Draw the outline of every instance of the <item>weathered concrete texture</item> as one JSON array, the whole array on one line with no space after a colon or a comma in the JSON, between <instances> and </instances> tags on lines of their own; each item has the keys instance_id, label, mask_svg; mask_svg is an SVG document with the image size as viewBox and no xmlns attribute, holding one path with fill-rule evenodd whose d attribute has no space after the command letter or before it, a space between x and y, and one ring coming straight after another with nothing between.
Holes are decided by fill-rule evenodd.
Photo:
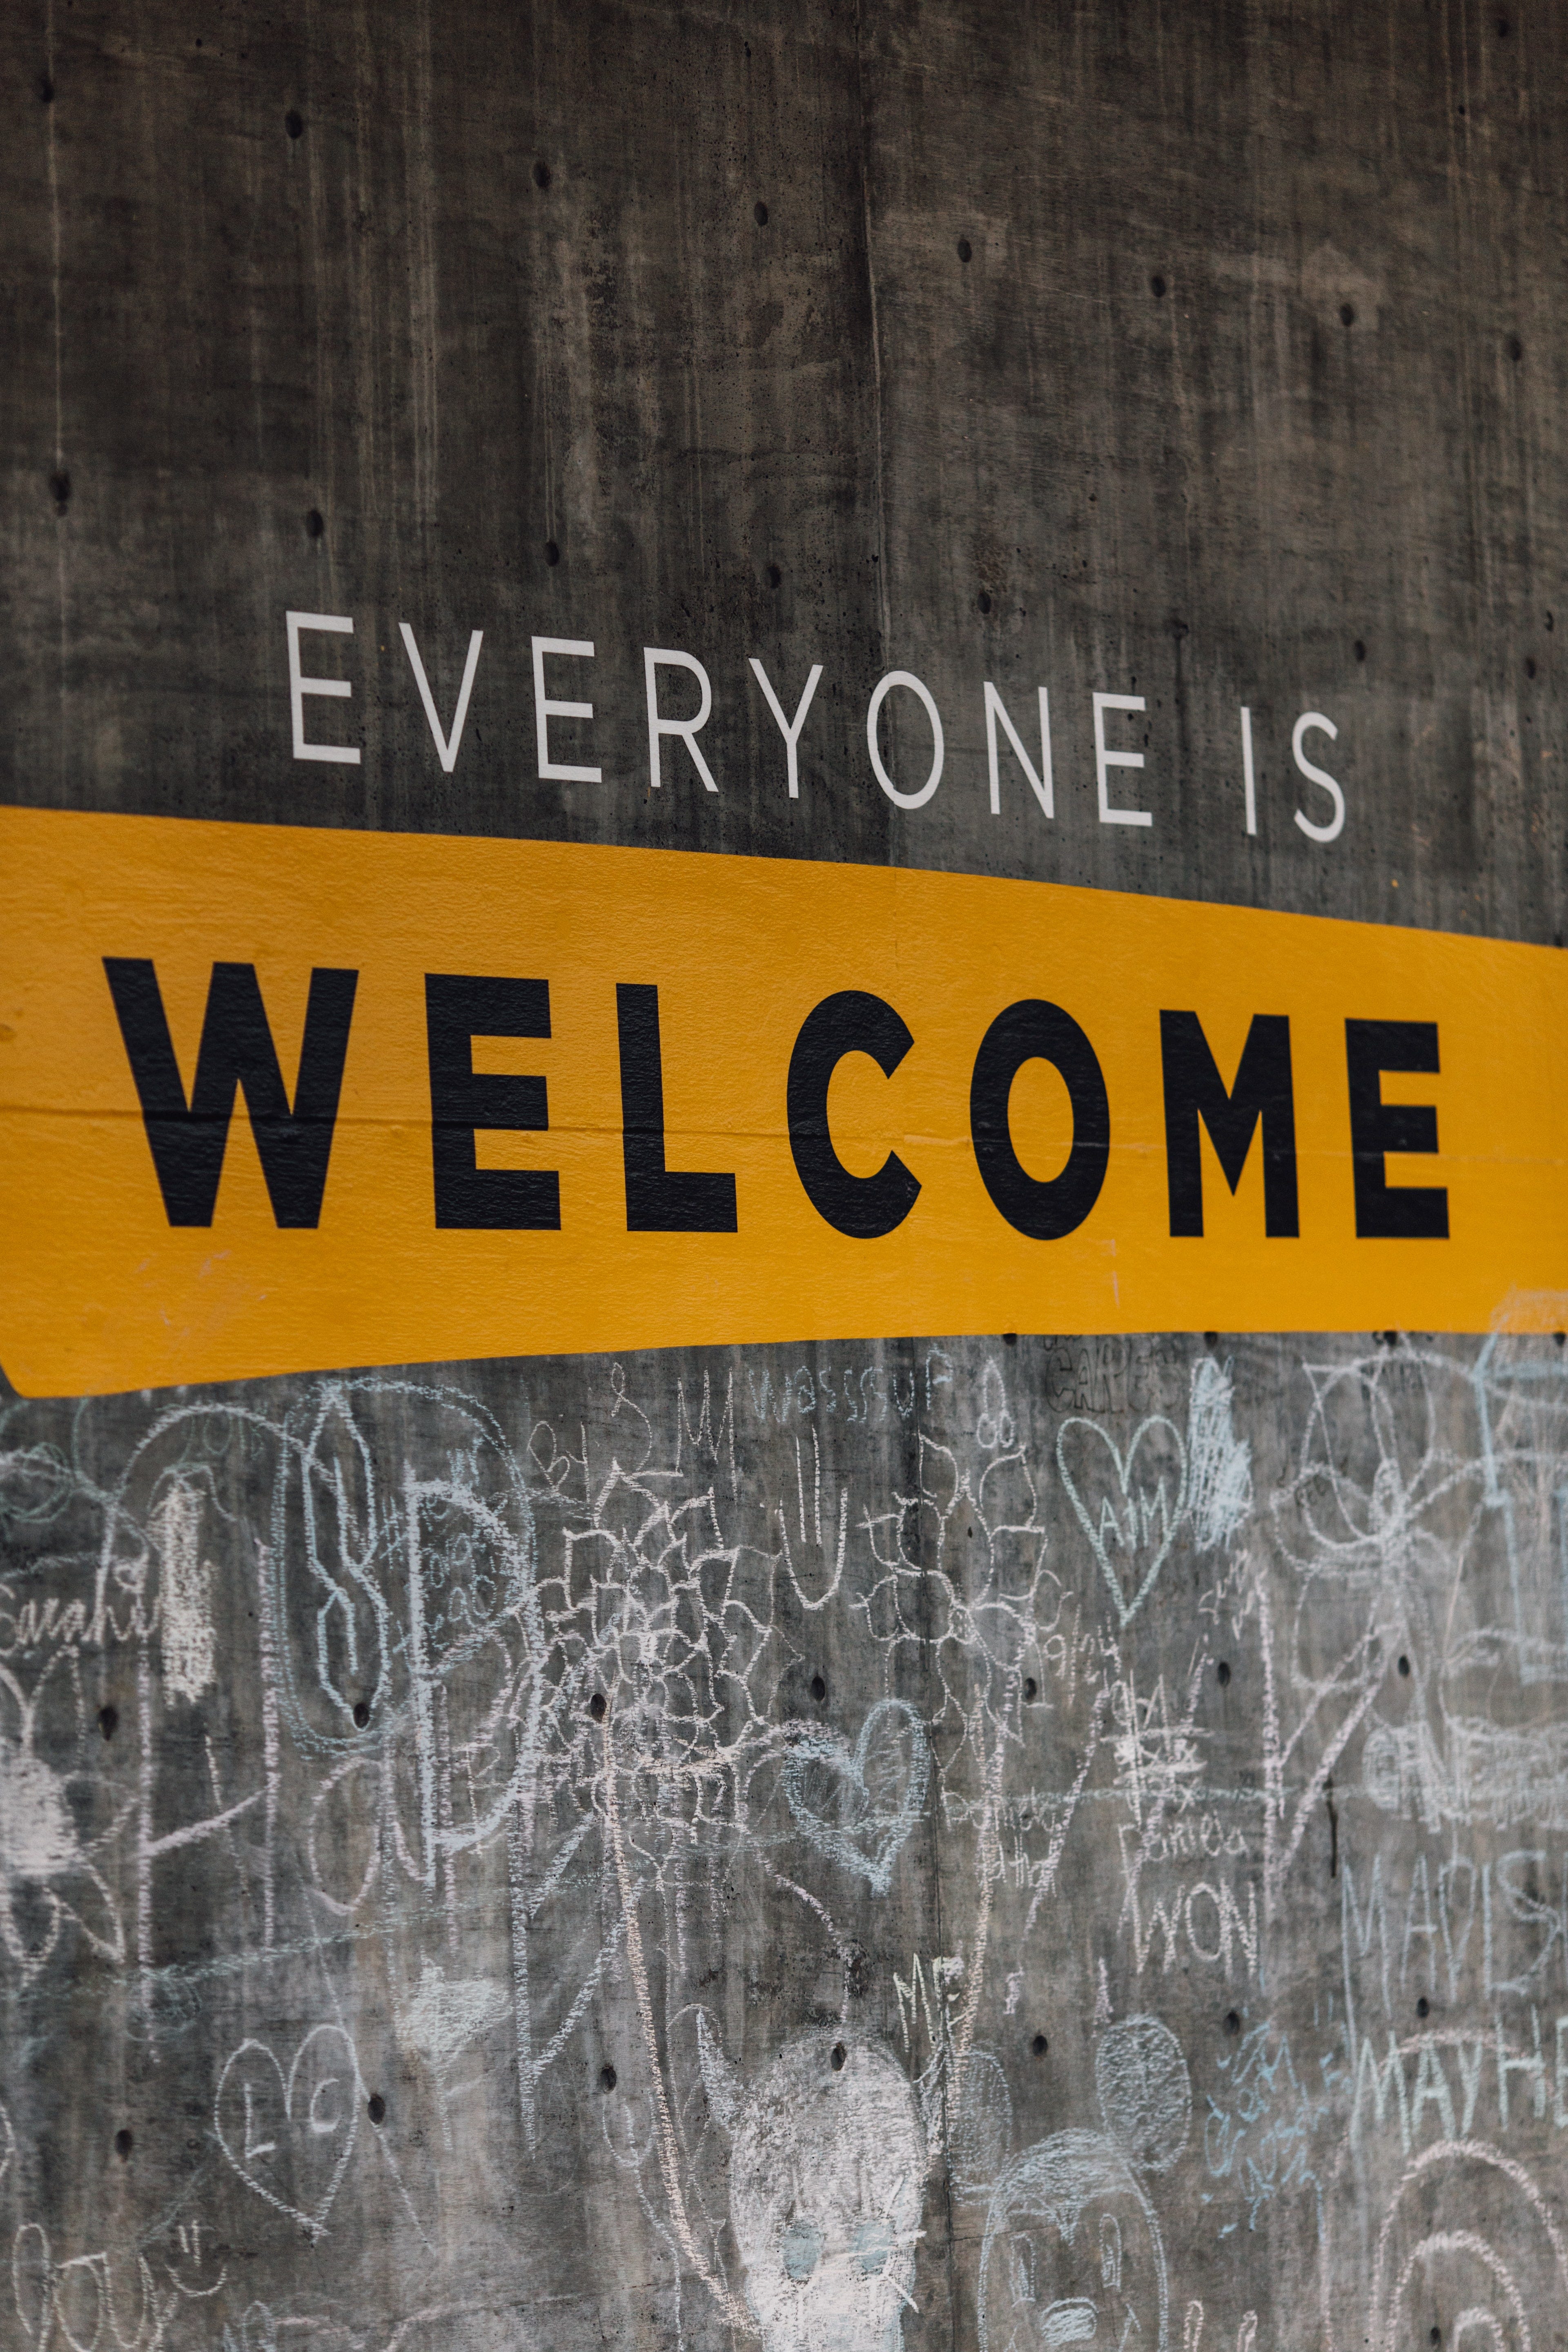
<instances>
[{"instance_id":1,"label":"weathered concrete texture","mask_svg":"<svg viewBox=\"0 0 1568 2352\"><path fill-rule=\"evenodd\" d=\"M0 1597L4 2208L16 2284L5 2338L32 2347L721 2344L886 2352L941 2343L1330 2346L1562 2343L1568 1759L1562 1495L1568 1483L1568 1373L1552 1344L1376 1341L942 1344L420 1373L10 1411L4 1425L5 1578Z\"/></svg>"},{"instance_id":2,"label":"weathered concrete texture","mask_svg":"<svg viewBox=\"0 0 1568 2352\"><path fill-rule=\"evenodd\" d=\"M216 815L620 840L984 868L1552 939L1564 929L1558 663L1568 341L1561 309L1568 18L1542 5L1163 9L1153 5L721 10L639 5L252 8L58 5L6 20L14 110L0 179L8 232L0 406L11 471L4 560L6 790L13 797ZM891 667L921 674L945 715L948 772L925 810L896 812L871 776L863 728L869 688ZM309 648L354 682L353 710L310 706L365 751L357 772L291 760L283 609L352 614L355 644ZM641 647L689 649L713 678L710 797L678 744L663 792L649 793ZM598 785L538 781L530 644L536 633L595 642L593 730L556 727L557 757L605 768ZM1147 698L1146 831L1097 822L1090 700L1096 689ZM1036 688L1051 690L1058 816L1047 824L1008 753L1002 815L988 814L982 685L990 677L1034 743ZM1352 815L1331 850L1303 838L1292 813L1328 814L1289 761L1292 722L1308 709L1331 716ZM397 631L412 625L449 716L472 627L486 633L460 757L442 773ZM786 799L782 741L746 664L759 654L792 711L813 661L826 673L802 740L802 799ZM1260 831L1242 831L1238 708L1255 714ZM905 782L926 772L926 721L906 702L893 757Z\"/></svg>"},{"instance_id":3,"label":"weathered concrete texture","mask_svg":"<svg viewBox=\"0 0 1568 2352\"><path fill-rule=\"evenodd\" d=\"M19 2352L378 2352L762 2344L768 2352L1536 2348L1568 2342L1567 1363L1551 1342L1028 1338L453 1368L67 1405L8 1403L0 1442L0 2335ZM184 6L61 0L5 21L12 112L2 154L5 795L52 805L572 838L987 870L1552 940L1563 930L1562 659L1565 14L1545 6L879 8ZM918 673L945 717L947 772L925 808L896 810L869 770L866 699L889 668ZM712 677L709 794L679 744L650 791L642 648L686 650ZM592 639L591 730L556 724L555 758L604 765L599 783L539 781L531 638ZM305 659L353 683L310 727L364 751L357 769L292 759L283 612L353 615ZM1144 830L1098 822L1092 693L1145 697ZM991 678L1036 750L1036 689L1050 690L1057 816L1047 822L1004 744L1001 814L989 812L982 685ZM1326 714L1348 822L1327 847L1300 833L1290 728ZM399 634L411 625L447 724L473 628L485 637L458 757L442 770ZM791 709L820 660L795 802L752 654ZM1258 835L1241 824L1240 706L1258 743ZM908 785L928 756L906 700L888 757Z\"/></svg>"}]
</instances>

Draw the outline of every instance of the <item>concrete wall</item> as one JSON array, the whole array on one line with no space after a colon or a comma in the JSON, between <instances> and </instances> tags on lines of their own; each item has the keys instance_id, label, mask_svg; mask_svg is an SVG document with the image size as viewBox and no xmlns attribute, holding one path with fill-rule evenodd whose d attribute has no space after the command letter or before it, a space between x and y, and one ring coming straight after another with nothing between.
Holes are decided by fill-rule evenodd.
<instances>
[{"instance_id":1,"label":"concrete wall","mask_svg":"<svg viewBox=\"0 0 1568 2352\"><path fill-rule=\"evenodd\" d=\"M0 2339L27 2352L762 2344L771 2352L1500 2346L1568 2343L1568 1361L1551 1339L1198 1334L1110 1340L1023 1334L383 1370L222 1390L6 1404L0 1439L0 2234L12 2254ZM35 805L739 851L998 873L1562 944L1563 252L1568 19L1539 5L894 7L190 7L53 3L4 26L5 797ZM866 697L888 668L918 672L944 714L947 768L925 807L896 808L869 770ZM531 637L594 641L592 751L598 784L538 780ZM644 646L687 650L711 677L710 793L678 744L650 790ZM284 611L353 616L309 656L353 686L310 720L356 767L293 758ZM1142 829L1099 821L1092 694L1143 696ZM1057 813L1048 822L1014 762L990 811L983 682L1021 717L1050 690ZM1315 842L1329 805L1289 756L1304 712L1331 718L1344 830ZM821 662L794 800L752 655L794 699ZM408 623L445 725L483 629L458 755L442 767L398 627ZM1254 726L1258 832L1242 820L1241 708ZM906 710L885 756L901 776L929 756Z\"/></svg>"}]
</instances>

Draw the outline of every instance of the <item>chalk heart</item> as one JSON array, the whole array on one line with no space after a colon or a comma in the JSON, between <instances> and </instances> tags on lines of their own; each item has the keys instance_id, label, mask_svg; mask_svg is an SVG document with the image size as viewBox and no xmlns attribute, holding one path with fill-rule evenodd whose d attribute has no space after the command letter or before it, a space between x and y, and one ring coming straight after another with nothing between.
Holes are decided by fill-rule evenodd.
<instances>
[{"instance_id":1,"label":"chalk heart","mask_svg":"<svg viewBox=\"0 0 1568 2352\"><path fill-rule=\"evenodd\" d=\"M321 2024L306 2034L286 2072L268 2045L249 2038L230 2055L221 2075L215 2106L218 2140L230 2165L247 2187L315 2238L321 2237L356 2143L360 2106L358 2062L350 2035L334 2024Z\"/></svg>"},{"instance_id":2,"label":"chalk heart","mask_svg":"<svg viewBox=\"0 0 1568 2352\"><path fill-rule=\"evenodd\" d=\"M789 1807L801 1831L820 1852L883 1895L889 1887L894 1863L923 1809L931 1769L930 1746L921 1721L905 1702L889 1697L870 1709L854 1749L834 1734L814 1729L804 1736L786 1756L783 1780Z\"/></svg>"},{"instance_id":3,"label":"chalk heart","mask_svg":"<svg viewBox=\"0 0 1568 2352\"><path fill-rule=\"evenodd\" d=\"M1147 1418L1134 1433L1124 1456L1099 1423L1079 1416L1063 1422L1058 1438L1058 1463L1065 1491L1090 1544L1123 1627L1136 1615L1156 1580L1175 1539L1185 1512L1187 1491L1186 1455L1181 1433L1168 1418L1157 1415Z\"/></svg>"}]
</instances>

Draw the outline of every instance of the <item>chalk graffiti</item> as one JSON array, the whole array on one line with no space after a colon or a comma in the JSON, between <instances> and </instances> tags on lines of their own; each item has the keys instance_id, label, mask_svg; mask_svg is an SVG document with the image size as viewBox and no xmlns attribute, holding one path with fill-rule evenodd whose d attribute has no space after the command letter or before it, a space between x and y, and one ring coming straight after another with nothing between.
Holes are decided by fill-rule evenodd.
<instances>
[{"instance_id":1,"label":"chalk graffiti","mask_svg":"<svg viewBox=\"0 0 1568 2352\"><path fill-rule=\"evenodd\" d=\"M647 1362L281 1382L227 1393L0 1409L0 2189L12 2235L12 2303L27 2352L276 2352L300 2332L328 2348L512 2339L530 2300L581 2294L580 2238L541 2217L584 2125L659 2335L684 2346L717 2328L788 2352L896 2352L970 2320L986 2352L1072 2345L1427 2342L1525 2348L1563 2295L1554 2153L1568 2125L1568 1365L1550 1341L1443 1348L1383 1340L1366 1349L1026 1341L708 1357L669 1377ZM62 2173L50 2132L48 2018L65 2000L106 2088L97 2154ZM1290 2295L1247 2268L1266 2240ZM1247 2294L1205 2265L1239 2248Z\"/></svg>"}]
</instances>

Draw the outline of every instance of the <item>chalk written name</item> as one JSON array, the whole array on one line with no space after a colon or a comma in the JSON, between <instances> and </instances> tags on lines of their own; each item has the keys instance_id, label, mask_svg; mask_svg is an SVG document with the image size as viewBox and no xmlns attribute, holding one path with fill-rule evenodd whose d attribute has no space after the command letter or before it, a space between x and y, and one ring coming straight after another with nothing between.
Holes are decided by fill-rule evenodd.
<instances>
[{"instance_id":1,"label":"chalk written name","mask_svg":"<svg viewBox=\"0 0 1568 2352\"><path fill-rule=\"evenodd\" d=\"M889 802L903 812L918 811L932 800L942 778L946 741L941 709L927 685L912 671L886 672L870 692L864 722L868 759L876 782ZM684 649L643 646L649 789L663 789L667 759L682 745L706 793L721 789L700 740L715 708L711 682L703 664ZM545 663L559 688L564 662L583 666L595 659L595 641L533 635L531 652L538 779L542 782L601 783L601 764L559 758L552 728L576 727L575 749L595 716L593 701L551 694ZM301 634L354 635L353 616L289 610L286 618L293 757L300 761L357 767L362 750L352 743L321 741L309 730L325 724L323 714L306 712L307 699L352 699L352 681L304 673ZM1114 731L1147 715L1147 698L1141 695L1095 691L1091 697L1098 816L1100 824L1147 829L1154 824L1154 813L1111 796L1131 790L1125 773L1144 769L1147 754L1116 740ZM994 681L984 679L983 688L990 810L1001 814L1004 756L1025 777L1046 819L1056 818L1049 694L1037 688L1038 761ZM1296 770L1322 797L1312 803L1320 814L1294 809L1294 824L1311 842L1326 845L1339 838L1346 821L1346 801L1340 782L1307 755L1307 737L1317 733L1334 742L1339 730L1326 714L1310 709L1295 719L1290 751ZM443 772L455 771L483 646L483 630L473 630L450 721L443 722L414 630L403 621L400 635ZM756 688L782 738L787 794L799 798L799 747L825 669L812 663L792 716L762 660L753 655L748 662ZM900 782L889 767L884 725L895 694L919 707L931 740L927 772ZM1238 707L1245 832L1258 834L1257 776L1250 707ZM697 708L679 716L668 706L694 691Z\"/></svg>"}]
</instances>

